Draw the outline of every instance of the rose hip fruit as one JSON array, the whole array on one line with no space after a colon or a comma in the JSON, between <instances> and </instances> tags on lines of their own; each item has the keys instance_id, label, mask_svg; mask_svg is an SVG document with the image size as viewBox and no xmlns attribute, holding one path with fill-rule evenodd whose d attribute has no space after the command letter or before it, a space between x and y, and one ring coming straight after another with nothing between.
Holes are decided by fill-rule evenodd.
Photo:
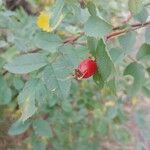
<instances>
[{"instance_id":1,"label":"rose hip fruit","mask_svg":"<svg viewBox=\"0 0 150 150\"><path fill-rule=\"evenodd\" d=\"M76 70L77 74L76 73L77 78L82 78L80 79L84 78L88 78L95 74L95 73L97 70L97 66L96 61L93 60L88 58L89 59L86 59L81 62Z\"/></svg>"}]
</instances>

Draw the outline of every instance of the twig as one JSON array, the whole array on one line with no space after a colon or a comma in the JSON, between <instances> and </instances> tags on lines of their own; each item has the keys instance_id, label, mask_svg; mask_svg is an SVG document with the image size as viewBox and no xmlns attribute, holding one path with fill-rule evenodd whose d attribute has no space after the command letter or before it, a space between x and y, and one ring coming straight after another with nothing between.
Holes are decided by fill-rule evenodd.
<instances>
[{"instance_id":1,"label":"twig","mask_svg":"<svg viewBox=\"0 0 150 150\"><path fill-rule=\"evenodd\" d=\"M148 21L144 23L140 23L129 25L134 28L135 27L141 27L142 26L143 27L149 25L150 25L150 21ZM114 26L113 31L117 30L121 30L123 26L117 26L119 27L115 27Z\"/></svg>"},{"instance_id":2,"label":"twig","mask_svg":"<svg viewBox=\"0 0 150 150\"><path fill-rule=\"evenodd\" d=\"M131 56L129 55L127 55L127 56L131 61L136 62L138 61Z\"/></svg>"},{"instance_id":3,"label":"twig","mask_svg":"<svg viewBox=\"0 0 150 150\"><path fill-rule=\"evenodd\" d=\"M115 37L120 36L127 33L127 32L137 30L137 29L145 27L150 25L150 21L146 21L148 22L135 24L130 25L130 28L124 29L123 30L123 26L119 26L112 29L114 31L110 33L106 36L106 41ZM81 35L76 36L72 36L68 37L64 40L64 44L68 43L73 44L83 35L84 35L83 31L82 33L79 34Z\"/></svg>"},{"instance_id":4,"label":"twig","mask_svg":"<svg viewBox=\"0 0 150 150\"><path fill-rule=\"evenodd\" d=\"M42 49L39 48L35 48L27 52L30 53L35 53L40 51Z\"/></svg>"},{"instance_id":5,"label":"twig","mask_svg":"<svg viewBox=\"0 0 150 150\"><path fill-rule=\"evenodd\" d=\"M124 30L120 31L112 32L107 36L106 35L106 40L108 40L112 38L123 34L127 32L129 30Z\"/></svg>"},{"instance_id":6,"label":"twig","mask_svg":"<svg viewBox=\"0 0 150 150\"><path fill-rule=\"evenodd\" d=\"M76 40L77 41L80 36L73 36L66 38L64 42L64 44L68 44L67 43L73 44Z\"/></svg>"},{"instance_id":7,"label":"twig","mask_svg":"<svg viewBox=\"0 0 150 150\"><path fill-rule=\"evenodd\" d=\"M122 29L122 26L116 27L112 29L115 30L120 30L118 31L114 31L109 34L106 36L106 40L107 40L111 39L117 36L119 36L126 33L130 31L132 31L148 26L150 26L150 21L147 21L149 22L134 24L130 25L131 27L127 29Z\"/></svg>"},{"instance_id":8,"label":"twig","mask_svg":"<svg viewBox=\"0 0 150 150\"><path fill-rule=\"evenodd\" d=\"M64 44L68 43L73 44L74 44L74 42L78 40L83 34L84 36L84 33L82 32L77 36L72 36L68 37L64 40Z\"/></svg>"},{"instance_id":9,"label":"twig","mask_svg":"<svg viewBox=\"0 0 150 150\"><path fill-rule=\"evenodd\" d=\"M7 69L6 71L4 71L2 75L4 76L8 73Z\"/></svg>"}]
</instances>

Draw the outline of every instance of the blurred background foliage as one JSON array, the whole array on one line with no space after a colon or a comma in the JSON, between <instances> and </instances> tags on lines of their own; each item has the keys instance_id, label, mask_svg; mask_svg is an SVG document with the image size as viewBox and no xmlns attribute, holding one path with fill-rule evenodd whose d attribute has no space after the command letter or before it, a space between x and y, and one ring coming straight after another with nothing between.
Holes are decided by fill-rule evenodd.
<instances>
[{"instance_id":1,"label":"blurred background foliage","mask_svg":"<svg viewBox=\"0 0 150 150\"><path fill-rule=\"evenodd\" d=\"M79 81L63 79L59 79L73 73L73 70L79 63L82 59L87 58L90 51L95 57L99 57L98 53L91 51L91 49L95 50L98 42L97 33L100 28L94 27L97 17L92 17L96 20L89 21L90 15L94 16L97 12L97 16L103 19L113 27L121 26L122 29L128 29L132 23L144 23L148 18L150 0L142 0L142 7L130 5L128 0L80 0L65 0L64 2L52 0L36 0L24 1L18 0L14 1L8 0L4 1L0 0L0 149L13 149L17 150L25 149L42 150L46 149L51 150L111 150L109 149L118 150L127 149L136 150L148 150L150 146L150 122L148 114L150 105L149 101L150 91L150 82L149 77L150 69L150 28L142 29L125 34L109 41L106 44L111 57L111 62L116 68L115 76L105 84L103 90L101 81L97 76L93 77L95 82L91 79ZM64 15L64 19L55 30L51 34L41 31L36 24L37 16L44 10L53 14L50 22L52 26L59 22L62 14ZM83 31L87 32L74 43L63 44L64 40L73 35L77 36ZM56 84L60 89L57 94L48 90L55 91ZM105 35L106 31L100 29L100 33ZM54 82L56 77L59 84ZM63 59L58 60L63 54ZM9 64L13 59L15 62ZM20 55L27 55L19 58ZM59 69L63 67L63 70Z\"/></svg>"}]
</instances>

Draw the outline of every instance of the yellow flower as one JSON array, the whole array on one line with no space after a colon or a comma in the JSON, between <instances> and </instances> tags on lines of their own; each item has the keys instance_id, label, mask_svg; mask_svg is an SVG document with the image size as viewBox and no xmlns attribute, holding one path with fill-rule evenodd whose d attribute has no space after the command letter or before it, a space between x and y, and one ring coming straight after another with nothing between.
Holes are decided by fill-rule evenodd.
<instances>
[{"instance_id":1,"label":"yellow flower","mask_svg":"<svg viewBox=\"0 0 150 150\"><path fill-rule=\"evenodd\" d=\"M51 19L51 15L46 12L41 12L37 19L37 26L43 30L43 31L50 32L53 30L51 26L50 28L49 20Z\"/></svg>"}]
</instances>

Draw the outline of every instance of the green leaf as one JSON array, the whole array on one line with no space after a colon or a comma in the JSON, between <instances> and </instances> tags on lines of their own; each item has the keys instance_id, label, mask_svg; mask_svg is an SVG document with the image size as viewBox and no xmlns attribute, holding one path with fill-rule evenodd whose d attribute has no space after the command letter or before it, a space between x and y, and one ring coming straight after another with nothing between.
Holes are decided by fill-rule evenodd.
<instances>
[{"instance_id":1,"label":"green leaf","mask_svg":"<svg viewBox=\"0 0 150 150\"><path fill-rule=\"evenodd\" d=\"M42 84L44 84L41 80L37 79L32 79L28 81L26 82L28 83L26 83L24 88L23 89L20 93L18 97L18 101L20 108L22 112L21 120L24 121L28 119L30 117L35 113L37 109L36 103L36 101L39 106L44 100L46 100L45 86Z\"/></svg>"},{"instance_id":2,"label":"green leaf","mask_svg":"<svg viewBox=\"0 0 150 150\"><path fill-rule=\"evenodd\" d=\"M34 138L33 140L32 138L32 146L33 150L45 150L46 149L46 145L45 141L38 140Z\"/></svg>"},{"instance_id":3,"label":"green leaf","mask_svg":"<svg viewBox=\"0 0 150 150\"><path fill-rule=\"evenodd\" d=\"M147 86L143 86L142 88L142 92L146 95L144 96L150 97L150 85L149 87Z\"/></svg>"},{"instance_id":4,"label":"green leaf","mask_svg":"<svg viewBox=\"0 0 150 150\"><path fill-rule=\"evenodd\" d=\"M8 46L8 43L6 41L0 40L0 48L4 48Z\"/></svg>"},{"instance_id":5,"label":"green leaf","mask_svg":"<svg viewBox=\"0 0 150 150\"><path fill-rule=\"evenodd\" d=\"M99 87L101 90L104 86L104 82L100 74L99 73L95 73L93 76L93 79L95 82Z\"/></svg>"},{"instance_id":6,"label":"green leaf","mask_svg":"<svg viewBox=\"0 0 150 150\"><path fill-rule=\"evenodd\" d=\"M119 37L119 41L124 52L124 53L128 53L127 54L133 50L133 47L136 40L136 36L135 32L128 32L128 33Z\"/></svg>"},{"instance_id":7,"label":"green leaf","mask_svg":"<svg viewBox=\"0 0 150 150\"><path fill-rule=\"evenodd\" d=\"M110 49L109 53L110 51L110 55L112 59L112 61L116 64L117 64L121 63L125 55L123 50L119 48L114 48Z\"/></svg>"},{"instance_id":8,"label":"green leaf","mask_svg":"<svg viewBox=\"0 0 150 150\"><path fill-rule=\"evenodd\" d=\"M146 43L150 44L150 28L147 28L145 32L145 37Z\"/></svg>"},{"instance_id":9,"label":"green leaf","mask_svg":"<svg viewBox=\"0 0 150 150\"><path fill-rule=\"evenodd\" d=\"M142 0L129 0L128 3L129 10L130 10L132 14L138 14L142 9Z\"/></svg>"},{"instance_id":10,"label":"green leaf","mask_svg":"<svg viewBox=\"0 0 150 150\"><path fill-rule=\"evenodd\" d=\"M94 2L93 4L90 0L87 5L88 10L91 16L96 16L96 8L94 4Z\"/></svg>"},{"instance_id":11,"label":"green leaf","mask_svg":"<svg viewBox=\"0 0 150 150\"><path fill-rule=\"evenodd\" d=\"M53 52L55 52L58 48L60 46L63 44L62 40L58 37L60 36L55 35L55 34L43 32L38 32L35 37L35 43L36 47L37 47L46 51Z\"/></svg>"},{"instance_id":12,"label":"green leaf","mask_svg":"<svg viewBox=\"0 0 150 150\"><path fill-rule=\"evenodd\" d=\"M95 57L96 56L96 52L97 44L98 43L97 39L96 39L92 37L87 37L87 39L88 49L89 49L91 54Z\"/></svg>"},{"instance_id":13,"label":"green leaf","mask_svg":"<svg viewBox=\"0 0 150 150\"><path fill-rule=\"evenodd\" d=\"M134 117L135 122L138 126L138 127L142 129L146 129L146 124L143 113L139 110L135 112L133 117Z\"/></svg>"},{"instance_id":14,"label":"green leaf","mask_svg":"<svg viewBox=\"0 0 150 150\"><path fill-rule=\"evenodd\" d=\"M62 11L65 3L64 4L64 0L56 0L56 1L52 9L53 14L52 15L52 22L51 23L53 27L61 21L60 19L62 15Z\"/></svg>"},{"instance_id":15,"label":"green leaf","mask_svg":"<svg viewBox=\"0 0 150 150\"><path fill-rule=\"evenodd\" d=\"M113 131L113 136L115 140L118 140L116 141L124 144L127 144L130 140L131 136L128 131L127 129L120 127L119 128L118 126L114 128Z\"/></svg>"},{"instance_id":16,"label":"green leaf","mask_svg":"<svg viewBox=\"0 0 150 150\"><path fill-rule=\"evenodd\" d=\"M47 99L47 95L48 91L43 81L39 80L37 83L35 90L35 98L38 104L39 105L43 104L46 100Z\"/></svg>"},{"instance_id":17,"label":"green leaf","mask_svg":"<svg viewBox=\"0 0 150 150\"><path fill-rule=\"evenodd\" d=\"M52 131L49 124L46 120L38 119L40 120L34 120L33 123L33 128L36 134L42 136L48 137L52 137Z\"/></svg>"},{"instance_id":18,"label":"green leaf","mask_svg":"<svg viewBox=\"0 0 150 150\"><path fill-rule=\"evenodd\" d=\"M112 94L116 94L117 90L116 89L116 78L115 77L113 78L106 83L105 86L105 87L109 89Z\"/></svg>"},{"instance_id":19,"label":"green leaf","mask_svg":"<svg viewBox=\"0 0 150 150\"><path fill-rule=\"evenodd\" d=\"M23 98L19 98L19 101L24 101L22 102L23 103L19 102L19 105L21 109L22 114L20 120L24 121L23 122L27 120L29 118L34 115L37 110L37 107L35 105L35 100L33 95L29 95L27 98L27 96L24 98L21 96L21 93L20 96L21 97Z\"/></svg>"},{"instance_id":20,"label":"green leaf","mask_svg":"<svg viewBox=\"0 0 150 150\"><path fill-rule=\"evenodd\" d=\"M146 83L142 88L142 92L146 95L144 96L150 97L150 82L149 77L147 81L144 82Z\"/></svg>"},{"instance_id":21,"label":"green leaf","mask_svg":"<svg viewBox=\"0 0 150 150\"><path fill-rule=\"evenodd\" d=\"M23 89L24 85L23 79L22 81L21 78L19 78L15 77L13 80L13 85L15 88L15 89L19 91Z\"/></svg>"},{"instance_id":22,"label":"green leaf","mask_svg":"<svg viewBox=\"0 0 150 150\"><path fill-rule=\"evenodd\" d=\"M115 118L118 114L118 109L115 107L110 107L107 111L107 117L110 121Z\"/></svg>"},{"instance_id":23,"label":"green leaf","mask_svg":"<svg viewBox=\"0 0 150 150\"><path fill-rule=\"evenodd\" d=\"M144 67L140 64L136 62L132 62L134 63L129 64L124 71L124 75L131 75L134 79L133 84L128 88L129 94L128 92L129 96L135 95L139 90L140 90L143 85L145 77L145 71Z\"/></svg>"},{"instance_id":24,"label":"green leaf","mask_svg":"<svg viewBox=\"0 0 150 150\"><path fill-rule=\"evenodd\" d=\"M48 93L48 106L51 107L55 106L56 103L57 105L58 100L58 96L57 98L56 94Z\"/></svg>"},{"instance_id":25,"label":"green leaf","mask_svg":"<svg viewBox=\"0 0 150 150\"><path fill-rule=\"evenodd\" d=\"M100 134L100 136L106 136L108 132L108 122L104 119L103 119L98 122L100 123L96 123L98 124L95 126L97 126L97 130Z\"/></svg>"},{"instance_id":26,"label":"green leaf","mask_svg":"<svg viewBox=\"0 0 150 150\"><path fill-rule=\"evenodd\" d=\"M135 19L143 23L147 20L148 17L148 13L145 7L144 9L143 7L142 11L134 16Z\"/></svg>"},{"instance_id":27,"label":"green leaf","mask_svg":"<svg viewBox=\"0 0 150 150\"><path fill-rule=\"evenodd\" d=\"M5 61L1 56L0 59L0 72L3 67L5 63Z\"/></svg>"},{"instance_id":28,"label":"green leaf","mask_svg":"<svg viewBox=\"0 0 150 150\"><path fill-rule=\"evenodd\" d=\"M23 122L21 120L17 120L17 121L13 123L9 129L8 134L13 136L16 135L22 134L24 132L29 128L30 124L30 122L29 121Z\"/></svg>"},{"instance_id":29,"label":"green leaf","mask_svg":"<svg viewBox=\"0 0 150 150\"><path fill-rule=\"evenodd\" d=\"M1 57L5 59L5 61L10 61L12 60L12 58L16 57L16 56L18 53L15 47L13 46L6 49L8 50L4 52L6 53L2 53L1 56ZM6 63L7 62L5 62L5 63ZM4 64L3 65L4 67Z\"/></svg>"},{"instance_id":30,"label":"green leaf","mask_svg":"<svg viewBox=\"0 0 150 150\"><path fill-rule=\"evenodd\" d=\"M0 77L0 105L3 105L8 104L11 100L12 94L11 90L8 86L7 83L1 75Z\"/></svg>"},{"instance_id":31,"label":"green leaf","mask_svg":"<svg viewBox=\"0 0 150 150\"><path fill-rule=\"evenodd\" d=\"M36 29L35 18L30 16L31 17L26 16L28 15L24 13L24 15L17 17L19 16L16 16L16 20L11 19L12 23L11 22L12 27L10 27L11 31L12 29L16 32L13 32L12 36L10 33L9 38L10 40L11 38L11 42L15 45L16 49L20 51L24 51L26 52L34 48L35 48L34 40L34 36L36 32ZM20 13L17 15L21 15Z\"/></svg>"},{"instance_id":32,"label":"green leaf","mask_svg":"<svg viewBox=\"0 0 150 150\"><path fill-rule=\"evenodd\" d=\"M63 56L62 56L64 60L62 61L66 61L66 62L68 65L68 69L71 69L69 70L76 68L79 63L85 56L88 52L87 48L85 47L74 47L71 45L66 45L62 47L59 49L59 52L61 52Z\"/></svg>"},{"instance_id":33,"label":"green leaf","mask_svg":"<svg viewBox=\"0 0 150 150\"><path fill-rule=\"evenodd\" d=\"M98 45L96 51L96 60L98 67L98 71L101 76L101 77L104 82L113 74L115 69L114 70L114 65L110 57L108 50L106 48L105 44L101 38L98 43Z\"/></svg>"},{"instance_id":34,"label":"green leaf","mask_svg":"<svg viewBox=\"0 0 150 150\"><path fill-rule=\"evenodd\" d=\"M147 73L148 71L149 77L150 75L150 67L149 67L147 68L146 69Z\"/></svg>"},{"instance_id":35,"label":"green leaf","mask_svg":"<svg viewBox=\"0 0 150 150\"><path fill-rule=\"evenodd\" d=\"M40 68L45 66L46 64L47 66L47 60L45 56L39 53L33 53L31 54L27 54L20 56L17 57L9 63L4 66L4 70L5 69L12 73L19 74L24 74L40 69Z\"/></svg>"},{"instance_id":36,"label":"green leaf","mask_svg":"<svg viewBox=\"0 0 150 150\"><path fill-rule=\"evenodd\" d=\"M56 94L59 98L66 99L66 98L69 94L71 84L71 80L67 79L67 78L70 74L70 72L68 68L68 63L63 59L61 59L56 62L47 66L44 70L43 77L43 79L47 87L51 92L56 93Z\"/></svg>"},{"instance_id":37,"label":"green leaf","mask_svg":"<svg viewBox=\"0 0 150 150\"><path fill-rule=\"evenodd\" d=\"M72 110L72 108L70 102L68 100L64 100L64 102L63 100L61 105L63 110L67 112L71 112Z\"/></svg>"},{"instance_id":38,"label":"green leaf","mask_svg":"<svg viewBox=\"0 0 150 150\"><path fill-rule=\"evenodd\" d=\"M91 129L90 131L88 127L86 127L81 129L80 130L80 136L84 138L88 137L91 133Z\"/></svg>"},{"instance_id":39,"label":"green leaf","mask_svg":"<svg viewBox=\"0 0 150 150\"><path fill-rule=\"evenodd\" d=\"M114 122L117 123L125 123L126 122L128 118L127 115L123 109L123 108L120 107L118 110L118 113L116 118L114 118Z\"/></svg>"},{"instance_id":40,"label":"green leaf","mask_svg":"<svg viewBox=\"0 0 150 150\"><path fill-rule=\"evenodd\" d=\"M106 34L110 32L112 28L111 25L106 22L100 18L96 16L93 16L89 17L89 18L85 24L84 29L85 33L89 36L95 37L97 38L101 38L105 36Z\"/></svg>"},{"instance_id":41,"label":"green leaf","mask_svg":"<svg viewBox=\"0 0 150 150\"><path fill-rule=\"evenodd\" d=\"M0 21L0 27L3 28L7 28L11 25L9 24L13 22L11 20L10 17L14 16L15 12L9 11L2 12L1 10L0 16L1 20Z\"/></svg>"},{"instance_id":42,"label":"green leaf","mask_svg":"<svg viewBox=\"0 0 150 150\"><path fill-rule=\"evenodd\" d=\"M146 43L142 45L137 54L136 57L138 60L148 60L146 61L150 60L150 44L146 44Z\"/></svg>"}]
</instances>

